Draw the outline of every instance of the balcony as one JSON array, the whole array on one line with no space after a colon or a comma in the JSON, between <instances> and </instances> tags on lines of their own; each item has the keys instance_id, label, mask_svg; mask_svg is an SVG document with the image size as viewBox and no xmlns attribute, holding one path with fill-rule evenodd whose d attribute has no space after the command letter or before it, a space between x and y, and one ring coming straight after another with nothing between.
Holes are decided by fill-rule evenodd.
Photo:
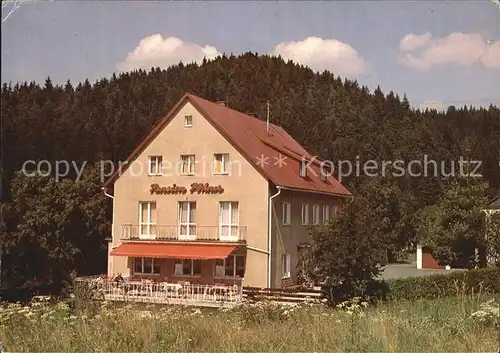
<instances>
[{"instance_id":1,"label":"balcony","mask_svg":"<svg viewBox=\"0 0 500 353\"><path fill-rule=\"evenodd\" d=\"M209 241L232 242L245 242L246 238L247 226L211 226L189 225L140 225L125 224L121 226L121 240L153 240L176 241Z\"/></svg>"}]
</instances>

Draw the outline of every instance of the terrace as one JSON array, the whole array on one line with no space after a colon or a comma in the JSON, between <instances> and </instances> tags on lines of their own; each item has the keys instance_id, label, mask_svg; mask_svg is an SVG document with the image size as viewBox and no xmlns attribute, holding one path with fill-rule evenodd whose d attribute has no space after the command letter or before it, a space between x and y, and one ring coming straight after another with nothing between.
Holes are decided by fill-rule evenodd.
<instances>
[{"instance_id":1,"label":"terrace","mask_svg":"<svg viewBox=\"0 0 500 353\"><path fill-rule=\"evenodd\" d=\"M151 303L158 304L177 304L195 306L218 307L233 307L242 301L242 287L238 285L216 284L209 285L193 283L182 281L176 283L170 282L147 280L140 280L132 278L125 278L119 281L111 279L105 276L99 276L95 277L82 277L76 281L87 282L98 293L103 295L105 300L114 301Z\"/></svg>"}]
</instances>

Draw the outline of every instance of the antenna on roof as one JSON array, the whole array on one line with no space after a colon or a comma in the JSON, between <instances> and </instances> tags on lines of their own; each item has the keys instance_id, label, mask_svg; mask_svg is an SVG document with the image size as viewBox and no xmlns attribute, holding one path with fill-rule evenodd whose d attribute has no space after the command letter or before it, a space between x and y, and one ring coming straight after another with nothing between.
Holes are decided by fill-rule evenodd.
<instances>
[{"instance_id":1,"label":"antenna on roof","mask_svg":"<svg viewBox=\"0 0 500 353\"><path fill-rule=\"evenodd\" d=\"M269 101L266 101L267 112L266 117L266 125L267 133L269 136L269 124L270 114Z\"/></svg>"}]
</instances>

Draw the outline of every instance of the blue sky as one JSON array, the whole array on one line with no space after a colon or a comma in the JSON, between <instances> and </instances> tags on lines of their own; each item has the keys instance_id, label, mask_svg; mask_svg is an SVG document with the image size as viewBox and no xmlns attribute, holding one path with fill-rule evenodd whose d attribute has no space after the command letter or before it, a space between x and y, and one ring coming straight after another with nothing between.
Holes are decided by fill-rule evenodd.
<instances>
[{"instance_id":1,"label":"blue sky","mask_svg":"<svg viewBox=\"0 0 500 353\"><path fill-rule=\"evenodd\" d=\"M492 0L482 1L429 1L411 2L407 1L281 2L215 2L24 2L2 25L2 82L32 80L42 83L48 75L56 83L63 83L68 79L75 83L88 78L92 81L119 71L152 65L165 67L181 59L189 61L223 52L238 54L246 51L281 54L319 70L327 68L341 75L353 78L373 89L379 84L385 92L392 90L400 94L406 93L414 106L426 105L439 107L451 104L500 105L500 9ZM8 8L2 10L2 18L6 17Z\"/></svg>"}]
</instances>

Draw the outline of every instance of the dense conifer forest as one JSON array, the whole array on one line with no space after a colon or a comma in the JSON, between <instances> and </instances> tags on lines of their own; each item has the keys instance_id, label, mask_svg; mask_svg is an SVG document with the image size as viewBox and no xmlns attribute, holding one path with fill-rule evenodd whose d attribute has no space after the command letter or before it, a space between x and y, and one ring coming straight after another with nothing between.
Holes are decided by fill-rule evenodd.
<instances>
[{"instance_id":1,"label":"dense conifer forest","mask_svg":"<svg viewBox=\"0 0 500 353\"><path fill-rule=\"evenodd\" d=\"M446 111L420 110L411 107L411 97L406 97L403 92L384 92L379 88L372 91L352 80L343 79L330 72L315 73L311 69L280 58L247 53L239 56L224 56L197 64L179 64L165 69L141 70L77 84L54 85L48 77L43 85L33 82L4 84L2 88L2 193L4 230L3 234L4 254L3 271L4 285L21 286L27 283L60 282L75 274L104 272L106 267L105 237L110 235L111 203L100 192L101 183L95 170L87 168L86 179L74 184L72 174L63 183L56 183L49 177L26 177L18 173L25 160L73 161L79 165L86 161L89 167L100 160L123 161L150 130L187 91L212 101L224 100L230 107L243 112L253 112L265 120L267 100L269 101L271 122L281 126L312 153L328 160L377 160L423 160L424 157L448 164L461 158L482 161L480 182L484 200L495 195L500 190L500 109L494 106L482 107L449 107ZM419 222L415 215L439 201L453 177L440 175L423 177L395 176L376 177L350 176L342 181L357 195L361 195L380 210L380 232L386 234L392 252L396 253L414 241L418 234Z\"/></svg>"}]
</instances>

